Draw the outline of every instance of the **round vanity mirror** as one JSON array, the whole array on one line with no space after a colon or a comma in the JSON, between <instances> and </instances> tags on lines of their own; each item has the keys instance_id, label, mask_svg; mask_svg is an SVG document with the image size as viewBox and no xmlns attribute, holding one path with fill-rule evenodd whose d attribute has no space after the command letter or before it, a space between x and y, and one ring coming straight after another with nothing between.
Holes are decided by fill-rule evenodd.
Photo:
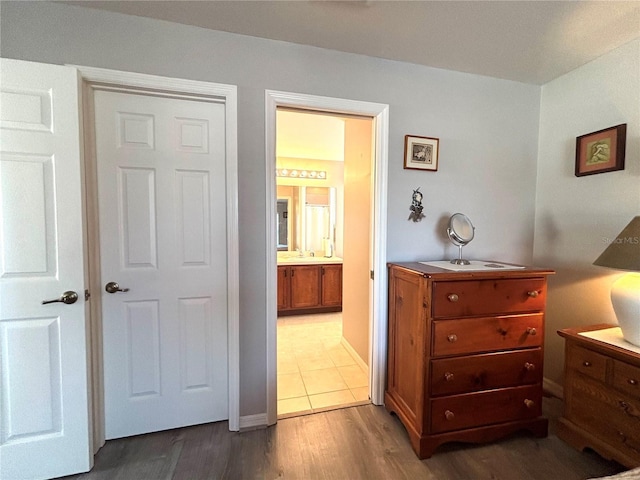
<instances>
[{"instance_id":1,"label":"round vanity mirror","mask_svg":"<svg viewBox=\"0 0 640 480\"><path fill-rule=\"evenodd\" d=\"M462 258L462 247L470 242L474 237L474 232L475 228L468 217L465 215L460 213L456 213L450 217L447 229L447 234L454 245L458 246L459 250L459 258L451 260L451 264L466 265L470 265L469 261Z\"/></svg>"}]
</instances>

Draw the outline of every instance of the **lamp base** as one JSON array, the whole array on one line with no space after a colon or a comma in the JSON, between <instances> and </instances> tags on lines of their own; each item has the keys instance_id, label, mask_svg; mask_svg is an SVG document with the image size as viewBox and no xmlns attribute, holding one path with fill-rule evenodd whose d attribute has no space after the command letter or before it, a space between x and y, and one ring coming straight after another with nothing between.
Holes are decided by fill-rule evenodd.
<instances>
[{"instance_id":1,"label":"lamp base","mask_svg":"<svg viewBox=\"0 0 640 480\"><path fill-rule=\"evenodd\" d=\"M636 273L628 273L614 282L611 288L611 301L620 327L624 338L628 342L640 347L640 274Z\"/></svg>"}]
</instances>

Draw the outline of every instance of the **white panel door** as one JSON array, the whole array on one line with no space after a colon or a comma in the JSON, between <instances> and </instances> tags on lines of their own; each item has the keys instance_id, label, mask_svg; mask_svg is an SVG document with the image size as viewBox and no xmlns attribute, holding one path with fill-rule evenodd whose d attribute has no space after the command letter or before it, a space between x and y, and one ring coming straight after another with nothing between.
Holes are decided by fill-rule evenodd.
<instances>
[{"instance_id":1,"label":"white panel door","mask_svg":"<svg viewBox=\"0 0 640 480\"><path fill-rule=\"evenodd\" d=\"M220 103L107 91L95 91L95 109L102 285L115 281L121 290L112 293L102 290L105 391L105 427L107 439L221 420L228 418L227 317L227 255L225 170L225 105Z\"/></svg>"},{"instance_id":2,"label":"white panel door","mask_svg":"<svg viewBox=\"0 0 640 480\"><path fill-rule=\"evenodd\" d=\"M0 203L2 212L0 226L0 478L7 479L56 477L89 470L91 466L87 371L87 334L85 316L80 137L77 72L73 68L0 59L1 72L0 101ZM43 300L57 299L66 291L77 291L78 299L72 305L58 302L42 304Z\"/></svg>"}]
</instances>

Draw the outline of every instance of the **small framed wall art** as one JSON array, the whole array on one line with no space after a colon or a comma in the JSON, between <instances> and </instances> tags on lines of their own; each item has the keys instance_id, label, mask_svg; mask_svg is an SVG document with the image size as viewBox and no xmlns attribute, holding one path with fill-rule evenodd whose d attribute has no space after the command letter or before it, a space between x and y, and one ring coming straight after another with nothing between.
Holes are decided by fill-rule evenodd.
<instances>
[{"instance_id":1,"label":"small framed wall art","mask_svg":"<svg viewBox=\"0 0 640 480\"><path fill-rule=\"evenodd\" d=\"M619 170L624 170L626 135L626 123L611 127L577 137L576 144L575 176L583 176Z\"/></svg>"},{"instance_id":2,"label":"small framed wall art","mask_svg":"<svg viewBox=\"0 0 640 480\"><path fill-rule=\"evenodd\" d=\"M438 171L439 138L405 135L404 169L412 169Z\"/></svg>"}]
</instances>

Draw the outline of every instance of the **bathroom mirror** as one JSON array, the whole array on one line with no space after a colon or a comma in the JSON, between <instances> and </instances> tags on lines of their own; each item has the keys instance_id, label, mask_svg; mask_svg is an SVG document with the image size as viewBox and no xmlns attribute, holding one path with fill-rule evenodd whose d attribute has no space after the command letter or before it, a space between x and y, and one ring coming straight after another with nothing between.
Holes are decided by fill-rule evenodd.
<instances>
[{"instance_id":1,"label":"bathroom mirror","mask_svg":"<svg viewBox=\"0 0 640 480\"><path fill-rule=\"evenodd\" d=\"M459 255L457 259L452 259L450 263L460 265L470 265L469 261L462 258L462 247L472 241L474 237L475 228L469 218L465 215L461 213L456 213L450 217L447 229L447 234L452 243L459 247Z\"/></svg>"},{"instance_id":2,"label":"bathroom mirror","mask_svg":"<svg viewBox=\"0 0 640 480\"><path fill-rule=\"evenodd\" d=\"M289 214L291 199L290 197L277 198L277 215L278 219L277 224L277 251L287 251L291 242L291 223Z\"/></svg>"},{"instance_id":3,"label":"bathroom mirror","mask_svg":"<svg viewBox=\"0 0 640 480\"><path fill-rule=\"evenodd\" d=\"M332 252L335 241L336 203L336 192L334 187L323 187L287 185L277 184L278 233L278 251L300 251L305 253L312 252L318 255L325 255L330 249ZM287 242L283 241L285 228L287 233ZM287 202L286 213L280 213L285 211L285 201Z\"/></svg>"}]
</instances>

